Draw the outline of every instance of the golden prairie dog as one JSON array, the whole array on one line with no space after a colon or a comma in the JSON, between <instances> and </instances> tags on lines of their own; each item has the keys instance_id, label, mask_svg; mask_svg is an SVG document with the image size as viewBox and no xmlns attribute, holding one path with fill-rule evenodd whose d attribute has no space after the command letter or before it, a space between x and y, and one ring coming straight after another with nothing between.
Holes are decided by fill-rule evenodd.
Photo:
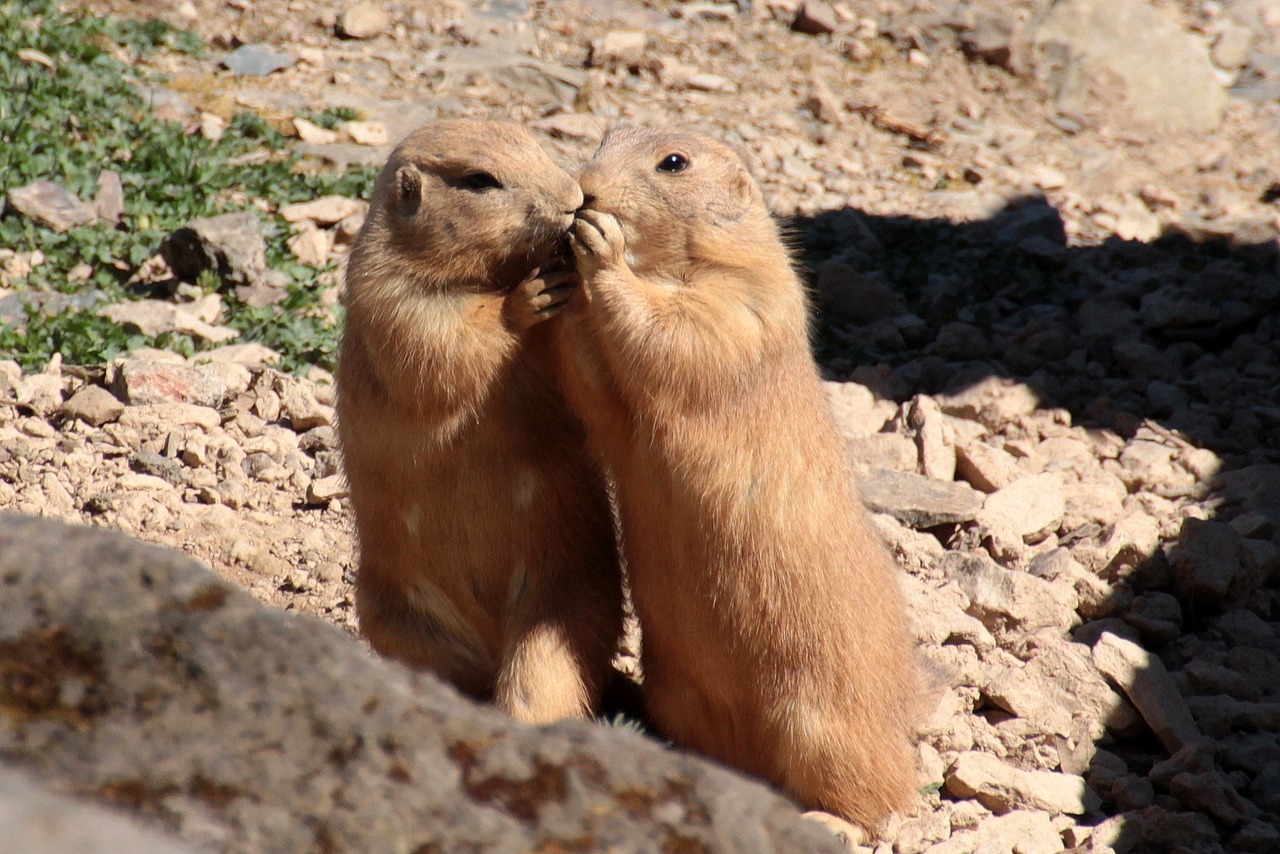
<instances>
[{"instance_id":1,"label":"golden prairie dog","mask_svg":"<svg viewBox=\"0 0 1280 854\"><path fill-rule=\"evenodd\" d=\"M568 411L555 380L553 320L572 287L564 277L533 275L565 233L582 198L577 183L550 160L527 131L511 123L437 121L414 132L393 152L377 183L369 214L346 267L347 314L338 370L338 421L359 544L356 604L362 631L379 653L431 670L477 698L492 699L520 720L543 722L592 712L622 629L619 567L605 483L585 451L583 429Z\"/></svg>"},{"instance_id":2,"label":"golden prairie dog","mask_svg":"<svg viewBox=\"0 0 1280 854\"><path fill-rule=\"evenodd\" d=\"M623 548L641 631L644 698L655 725L672 740L770 780L808 806L835 812L874 832L890 812L911 807L917 792L908 708L916 695L915 667L892 557L880 541L861 503L808 346L804 292L756 185L732 150L698 133L621 129L611 132L579 178L586 200L570 235L583 286L562 316L562 371L566 395L587 426L589 441L616 480Z\"/></svg>"}]
</instances>

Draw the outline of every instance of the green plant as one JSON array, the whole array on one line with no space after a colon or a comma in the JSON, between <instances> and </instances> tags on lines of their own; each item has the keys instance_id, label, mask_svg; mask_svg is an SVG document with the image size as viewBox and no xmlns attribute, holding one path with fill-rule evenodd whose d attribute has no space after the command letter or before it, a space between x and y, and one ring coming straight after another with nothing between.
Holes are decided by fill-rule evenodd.
<instances>
[{"instance_id":1,"label":"green plant","mask_svg":"<svg viewBox=\"0 0 1280 854\"><path fill-rule=\"evenodd\" d=\"M199 39L158 22L68 15L52 0L0 1L0 78L10 82L0 98L0 192L41 179L53 181L86 200L93 197L101 170L117 171L125 190L125 218L117 228L100 221L59 234L9 210L0 219L0 246L20 252L40 250L47 260L12 285L19 290L75 292L96 288L105 303L134 297L128 282L140 266L156 253L164 237L193 218L258 206L255 202L281 206L327 194L368 196L376 173L366 166L341 173L310 170L289 147L289 141L253 113L234 116L219 142L185 132L179 124L156 120L140 87L160 84L123 60L160 51L199 52ZM289 367L298 368L313 362L332 369L338 314L320 305L318 279L326 271L301 264L285 248L290 229L277 217L266 217L264 232L270 267L284 273L291 284L288 301L276 308L250 309L227 297L228 324L242 332L241 341L259 341L280 351ZM100 362L133 345L166 346L189 352L203 345L183 335L152 339L108 330L109 323L89 310L35 318L29 313L15 324L0 324L0 358L17 357L25 366L41 364L57 351L68 362ZM68 272L83 262L93 269L88 281L73 281ZM346 120L350 111L330 110L319 115L326 123ZM206 291L220 284L204 276L197 284Z\"/></svg>"},{"instance_id":2,"label":"green plant","mask_svg":"<svg viewBox=\"0 0 1280 854\"><path fill-rule=\"evenodd\" d=\"M323 128L334 130L343 122L357 120L361 114L355 109L344 107L332 107L319 112L311 113L303 117Z\"/></svg>"}]
</instances>

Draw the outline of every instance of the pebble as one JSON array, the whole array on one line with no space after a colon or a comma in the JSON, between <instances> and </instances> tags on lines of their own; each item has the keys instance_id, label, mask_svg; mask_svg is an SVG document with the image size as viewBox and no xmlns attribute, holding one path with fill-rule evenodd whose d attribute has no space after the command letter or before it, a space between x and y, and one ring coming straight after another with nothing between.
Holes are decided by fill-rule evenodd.
<instances>
[{"instance_id":1,"label":"pebble","mask_svg":"<svg viewBox=\"0 0 1280 854\"><path fill-rule=\"evenodd\" d=\"M50 181L40 180L29 184L9 190L7 196L9 205L15 210L39 224L58 232L64 232L91 223L98 218L97 210L66 189Z\"/></svg>"},{"instance_id":2,"label":"pebble","mask_svg":"<svg viewBox=\"0 0 1280 854\"><path fill-rule=\"evenodd\" d=\"M74 394L58 410L66 417L78 419L94 427L100 427L104 424L114 421L124 412L125 406L121 401L103 387L94 385L86 385Z\"/></svg>"},{"instance_id":3,"label":"pebble","mask_svg":"<svg viewBox=\"0 0 1280 854\"><path fill-rule=\"evenodd\" d=\"M975 798L996 813L1005 813L1018 809L1030 809L1078 815L1099 808L1100 800L1081 777L1045 771L1029 771L1014 767L987 752L968 751L959 755L948 770L945 785L948 794L960 798Z\"/></svg>"},{"instance_id":4,"label":"pebble","mask_svg":"<svg viewBox=\"0 0 1280 854\"><path fill-rule=\"evenodd\" d=\"M886 513L912 528L929 528L937 525L969 521L976 517L982 506L982 494L964 484L931 479L919 474L881 469L872 469L858 481L863 500L873 512Z\"/></svg>"},{"instance_id":5,"label":"pebble","mask_svg":"<svg viewBox=\"0 0 1280 854\"><path fill-rule=\"evenodd\" d=\"M337 34L345 38L354 39L369 39L383 34L391 28L391 20L381 3L365 0L365 2L359 2L342 12L337 23Z\"/></svg>"},{"instance_id":6,"label":"pebble","mask_svg":"<svg viewBox=\"0 0 1280 854\"><path fill-rule=\"evenodd\" d=\"M835 10L831 4L820 0L807 0L800 5L792 24L792 29L798 32L810 35L820 35L834 33L838 27L838 20Z\"/></svg>"},{"instance_id":7,"label":"pebble","mask_svg":"<svg viewBox=\"0 0 1280 854\"><path fill-rule=\"evenodd\" d=\"M1093 646L1093 659L1097 669L1121 688L1168 751L1172 754L1203 739L1184 699L1171 680L1162 662L1134 642L1105 631Z\"/></svg>"},{"instance_id":8,"label":"pebble","mask_svg":"<svg viewBox=\"0 0 1280 854\"><path fill-rule=\"evenodd\" d=\"M296 60L291 54L264 45L246 44L238 47L222 58L221 64L235 74L249 76L264 76L291 67Z\"/></svg>"}]
</instances>

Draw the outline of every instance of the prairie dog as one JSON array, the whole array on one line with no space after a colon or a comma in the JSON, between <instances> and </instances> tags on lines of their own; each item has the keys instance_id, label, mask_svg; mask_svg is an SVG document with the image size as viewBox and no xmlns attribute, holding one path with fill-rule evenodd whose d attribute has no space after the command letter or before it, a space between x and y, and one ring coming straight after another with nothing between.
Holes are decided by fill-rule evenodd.
<instances>
[{"instance_id":1,"label":"prairie dog","mask_svg":"<svg viewBox=\"0 0 1280 854\"><path fill-rule=\"evenodd\" d=\"M608 135L579 178L586 198L570 236L583 287L562 315L562 371L566 394L587 425L589 441L616 481L623 547L642 639L643 693L657 729L674 741L773 782L805 805L834 812L874 832L890 812L911 807L917 793L909 711L916 695L915 665L894 565L858 496L808 345L806 297L757 186L732 150L701 134L620 128Z\"/></svg>"},{"instance_id":2,"label":"prairie dog","mask_svg":"<svg viewBox=\"0 0 1280 854\"><path fill-rule=\"evenodd\" d=\"M619 564L605 483L585 449L583 428L567 409L555 379L552 316L567 298L568 274L540 277L532 273L563 237L583 196L573 179L551 161L528 132L514 124L454 120L434 122L414 132L393 152L376 185L371 207L346 269L347 313L338 373L338 422L360 550L355 602L362 631L378 653L433 671L473 697L494 700L515 717L534 723L593 711L622 627Z\"/></svg>"}]
</instances>

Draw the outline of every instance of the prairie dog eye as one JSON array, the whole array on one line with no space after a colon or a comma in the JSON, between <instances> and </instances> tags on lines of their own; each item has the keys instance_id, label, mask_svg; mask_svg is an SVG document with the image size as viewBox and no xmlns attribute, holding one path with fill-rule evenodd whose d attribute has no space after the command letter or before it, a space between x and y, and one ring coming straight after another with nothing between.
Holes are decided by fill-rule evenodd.
<instances>
[{"instance_id":1,"label":"prairie dog eye","mask_svg":"<svg viewBox=\"0 0 1280 854\"><path fill-rule=\"evenodd\" d=\"M468 174L461 178L460 184L467 189L475 191L482 191L492 189L500 189L503 187L502 183L491 174L487 172L480 171Z\"/></svg>"},{"instance_id":2,"label":"prairie dog eye","mask_svg":"<svg viewBox=\"0 0 1280 854\"><path fill-rule=\"evenodd\" d=\"M657 165L656 169L660 172L675 173L681 172L688 168L690 162L687 157L679 153L670 153L663 158Z\"/></svg>"}]
</instances>

